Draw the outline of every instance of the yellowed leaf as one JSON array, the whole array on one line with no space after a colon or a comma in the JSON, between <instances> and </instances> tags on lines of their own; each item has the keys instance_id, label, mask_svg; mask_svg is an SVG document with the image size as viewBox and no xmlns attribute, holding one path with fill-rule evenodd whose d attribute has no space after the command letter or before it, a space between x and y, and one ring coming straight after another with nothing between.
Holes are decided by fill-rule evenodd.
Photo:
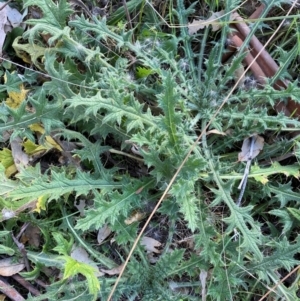
<instances>
[{"instance_id":1,"label":"yellowed leaf","mask_svg":"<svg viewBox=\"0 0 300 301\"><path fill-rule=\"evenodd\" d=\"M14 161L11 150L7 149L8 148L3 148L0 152L0 162L5 168L5 174L7 178L9 178L17 172L17 169L15 164Z\"/></svg>"},{"instance_id":2,"label":"yellowed leaf","mask_svg":"<svg viewBox=\"0 0 300 301\"><path fill-rule=\"evenodd\" d=\"M20 87L20 92L8 92L8 96L9 96L6 100L5 104L11 108L18 108L21 104L26 98L27 94L30 91L25 89L23 84L21 84ZM4 76L5 78L5 75Z\"/></svg>"},{"instance_id":3,"label":"yellowed leaf","mask_svg":"<svg viewBox=\"0 0 300 301\"><path fill-rule=\"evenodd\" d=\"M5 173L6 177L9 178L14 175L18 172L17 168L15 164L12 165L6 168Z\"/></svg>"},{"instance_id":4,"label":"yellowed leaf","mask_svg":"<svg viewBox=\"0 0 300 301\"><path fill-rule=\"evenodd\" d=\"M254 179L259 182L260 182L264 185L268 183L269 180L268 179L266 175L256 175L258 176L254 176Z\"/></svg>"},{"instance_id":5,"label":"yellowed leaf","mask_svg":"<svg viewBox=\"0 0 300 301\"><path fill-rule=\"evenodd\" d=\"M44 134L45 133L45 129L39 124L37 123L33 123L35 124L31 124L29 127L32 131L37 132L41 134Z\"/></svg>"},{"instance_id":6,"label":"yellowed leaf","mask_svg":"<svg viewBox=\"0 0 300 301\"><path fill-rule=\"evenodd\" d=\"M46 210L46 205L48 198L48 196L46 195L42 195L44 196L40 196L37 201L36 203L36 207L34 211L40 213L42 209L43 210Z\"/></svg>"},{"instance_id":7,"label":"yellowed leaf","mask_svg":"<svg viewBox=\"0 0 300 301\"><path fill-rule=\"evenodd\" d=\"M26 140L23 144L25 153L31 156L36 156L41 155L48 151L49 149L43 145L38 145L33 142L29 140Z\"/></svg>"},{"instance_id":8,"label":"yellowed leaf","mask_svg":"<svg viewBox=\"0 0 300 301\"><path fill-rule=\"evenodd\" d=\"M63 151L62 147L50 136L48 134L45 138L45 142L43 146L45 149L49 150L54 148L60 151L61 152ZM45 133L45 129L39 124L33 124L28 127L33 131L38 133L43 134Z\"/></svg>"},{"instance_id":9,"label":"yellowed leaf","mask_svg":"<svg viewBox=\"0 0 300 301\"><path fill-rule=\"evenodd\" d=\"M2 148L4 149L0 150L0 161L2 165L6 168L7 168L15 163L14 162L12 155L11 150L10 150L6 148Z\"/></svg>"},{"instance_id":10,"label":"yellowed leaf","mask_svg":"<svg viewBox=\"0 0 300 301\"><path fill-rule=\"evenodd\" d=\"M43 64L39 62L42 62L44 58L45 52L48 49L35 44L21 44L22 36L20 36L15 39L12 45L18 57L22 59L25 62L29 64L34 64L38 69L43 70Z\"/></svg>"}]
</instances>

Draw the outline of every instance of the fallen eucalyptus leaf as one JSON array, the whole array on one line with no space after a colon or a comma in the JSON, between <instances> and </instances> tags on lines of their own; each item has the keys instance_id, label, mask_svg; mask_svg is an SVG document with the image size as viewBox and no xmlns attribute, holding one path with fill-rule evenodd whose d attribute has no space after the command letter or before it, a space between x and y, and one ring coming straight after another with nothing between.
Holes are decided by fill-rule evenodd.
<instances>
[{"instance_id":1,"label":"fallen eucalyptus leaf","mask_svg":"<svg viewBox=\"0 0 300 301\"><path fill-rule=\"evenodd\" d=\"M161 247L161 243L153 238L144 236L141 240L141 246L142 244L145 248L147 252L160 253L162 252L155 247Z\"/></svg>"},{"instance_id":2,"label":"fallen eucalyptus leaf","mask_svg":"<svg viewBox=\"0 0 300 301\"><path fill-rule=\"evenodd\" d=\"M260 152L263 148L264 144L264 138L256 134L253 135L247 138L243 141L242 150L243 151L238 154L238 160L241 161L246 161L254 159ZM254 142L252 142L252 139L254 139ZM252 146L252 150L251 148Z\"/></svg>"},{"instance_id":3,"label":"fallen eucalyptus leaf","mask_svg":"<svg viewBox=\"0 0 300 301\"><path fill-rule=\"evenodd\" d=\"M112 231L111 230L107 225L106 223L103 227L98 230L97 239L98 243L100 244L110 235Z\"/></svg>"},{"instance_id":4,"label":"fallen eucalyptus leaf","mask_svg":"<svg viewBox=\"0 0 300 301\"><path fill-rule=\"evenodd\" d=\"M18 273L24 269L26 264L18 262L16 258L14 257L7 257L9 258L1 259L0 262L0 275L2 276L6 276L6 277L14 275Z\"/></svg>"},{"instance_id":5,"label":"fallen eucalyptus leaf","mask_svg":"<svg viewBox=\"0 0 300 301\"><path fill-rule=\"evenodd\" d=\"M29 162L29 156L25 153L23 152L22 147L22 140L18 137L15 138L15 139L11 141L11 146L12 154L16 168L17 168L19 172L21 168L27 166Z\"/></svg>"}]
</instances>

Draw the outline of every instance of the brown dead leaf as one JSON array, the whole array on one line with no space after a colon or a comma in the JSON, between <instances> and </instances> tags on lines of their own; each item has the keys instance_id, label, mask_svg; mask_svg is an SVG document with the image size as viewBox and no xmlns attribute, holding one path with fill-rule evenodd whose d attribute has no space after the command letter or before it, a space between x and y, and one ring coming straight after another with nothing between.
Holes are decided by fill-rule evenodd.
<instances>
[{"instance_id":1,"label":"brown dead leaf","mask_svg":"<svg viewBox=\"0 0 300 301\"><path fill-rule=\"evenodd\" d=\"M30 246L38 247L40 246L41 238L41 234L40 236L41 231L38 227L32 224L29 224L23 234L22 234L20 242L24 244L28 242Z\"/></svg>"},{"instance_id":2,"label":"brown dead leaf","mask_svg":"<svg viewBox=\"0 0 300 301\"><path fill-rule=\"evenodd\" d=\"M141 246L142 244L145 248L147 252L160 253L162 252L155 247L161 247L161 243L153 238L144 236L141 240Z\"/></svg>"},{"instance_id":3,"label":"brown dead leaf","mask_svg":"<svg viewBox=\"0 0 300 301\"><path fill-rule=\"evenodd\" d=\"M7 257L9 258L1 259L0 262L0 275L2 276L6 276L6 277L14 275L18 273L24 269L25 268L25 264L21 262L18 262L16 258L14 257Z\"/></svg>"},{"instance_id":4,"label":"brown dead leaf","mask_svg":"<svg viewBox=\"0 0 300 301\"><path fill-rule=\"evenodd\" d=\"M116 275L120 274L120 273L122 269L124 264L121 264L121 265L115 268L108 270L104 269L100 269L100 271L106 274L111 275Z\"/></svg>"},{"instance_id":5,"label":"brown dead leaf","mask_svg":"<svg viewBox=\"0 0 300 301\"><path fill-rule=\"evenodd\" d=\"M247 161L250 159L254 159L260 152L263 148L264 144L264 138L256 134L253 135L247 138L243 141L242 150L243 151L238 154L238 160L241 161ZM252 139L254 139L253 143L252 144ZM252 152L251 149L251 145L252 147Z\"/></svg>"},{"instance_id":6,"label":"brown dead leaf","mask_svg":"<svg viewBox=\"0 0 300 301\"><path fill-rule=\"evenodd\" d=\"M107 225L106 223L103 227L98 230L97 239L98 243L100 244L110 235L112 231L111 230Z\"/></svg>"}]
</instances>

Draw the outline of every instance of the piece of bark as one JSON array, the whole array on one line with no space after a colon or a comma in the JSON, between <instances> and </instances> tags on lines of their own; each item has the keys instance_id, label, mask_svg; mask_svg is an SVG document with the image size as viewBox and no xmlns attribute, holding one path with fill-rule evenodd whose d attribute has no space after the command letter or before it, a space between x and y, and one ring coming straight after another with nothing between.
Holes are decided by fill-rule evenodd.
<instances>
[{"instance_id":1,"label":"piece of bark","mask_svg":"<svg viewBox=\"0 0 300 301\"><path fill-rule=\"evenodd\" d=\"M40 294L40 292L30 283L24 279L24 278L17 274L16 274L11 277L25 288L32 294L35 296L41 295Z\"/></svg>"},{"instance_id":2,"label":"piece of bark","mask_svg":"<svg viewBox=\"0 0 300 301\"><path fill-rule=\"evenodd\" d=\"M0 277L0 291L8 297L13 301L21 301L25 300L19 293L16 289L14 289L11 285L7 283L3 277Z\"/></svg>"}]
</instances>

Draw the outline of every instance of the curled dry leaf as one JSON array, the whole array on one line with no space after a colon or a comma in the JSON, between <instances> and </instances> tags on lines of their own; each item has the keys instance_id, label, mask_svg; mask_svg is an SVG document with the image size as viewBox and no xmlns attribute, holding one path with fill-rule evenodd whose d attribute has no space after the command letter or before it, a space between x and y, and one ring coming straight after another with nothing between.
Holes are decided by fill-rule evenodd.
<instances>
[{"instance_id":1,"label":"curled dry leaf","mask_svg":"<svg viewBox=\"0 0 300 301\"><path fill-rule=\"evenodd\" d=\"M215 134L224 136L228 135L224 132L222 132L215 129L211 130L206 133L206 135Z\"/></svg>"},{"instance_id":2,"label":"curled dry leaf","mask_svg":"<svg viewBox=\"0 0 300 301\"><path fill-rule=\"evenodd\" d=\"M155 247L161 247L161 243L153 238L144 236L141 240L141 246L142 244L145 248L147 252L160 253L162 252Z\"/></svg>"},{"instance_id":3,"label":"curled dry leaf","mask_svg":"<svg viewBox=\"0 0 300 301\"><path fill-rule=\"evenodd\" d=\"M15 165L20 172L20 168L25 167L28 165L29 161L29 156L25 153L23 152L22 147L22 140L18 137L11 141L11 146L12 154L14 161Z\"/></svg>"},{"instance_id":4,"label":"curled dry leaf","mask_svg":"<svg viewBox=\"0 0 300 301\"><path fill-rule=\"evenodd\" d=\"M103 227L98 230L97 239L98 243L100 244L110 235L112 231L111 230L107 225L106 223Z\"/></svg>"},{"instance_id":5,"label":"curled dry leaf","mask_svg":"<svg viewBox=\"0 0 300 301\"><path fill-rule=\"evenodd\" d=\"M264 144L264 138L256 134L253 135L247 138L243 141L242 150L243 151L239 153L238 158L239 161L246 161L254 159L260 152L263 148ZM254 139L253 143L252 144L252 139ZM252 151L251 149L252 146Z\"/></svg>"},{"instance_id":6,"label":"curled dry leaf","mask_svg":"<svg viewBox=\"0 0 300 301\"><path fill-rule=\"evenodd\" d=\"M141 211L137 211L133 213L130 217L125 220L125 224L128 225L133 224L131 223L137 222L141 220L145 217L145 213L139 212Z\"/></svg>"},{"instance_id":7,"label":"curled dry leaf","mask_svg":"<svg viewBox=\"0 0 300 301\"><path fill-rule=\"evenodd\" d=\"M218 12L214 12L208 19L204 20L201 19L197 20L193 20L193 22L188 24L188 31L190 35L194 34L195 33L199 30L204 28L210 25L212 25L212 31L216 31L220 29L222 25L222 23L218 21L223 15L224 17L224 10L222 10ZM235 16L236 15L232 14L230 16L230 20L233 20Z\"/></svg>"},{"instance_id":8,"label":"curled dry leaf","mask_svg":"<svg viewBox=\"0 0 300 301\"><path fill-rule=\"evenodd\" d=\"M121 265L115 268L108 270L104 269L100 269L100 271L106 274L111 275L116 275L120 274L120 273L122 269L124 264L121 264Z\"/></svg>"},{"instance_id":9,"label":"curled dry leaf","mask_svg":"<svg viewBox=\"0 0 300 301\"><path fill-rule=\"evenodd\" d=\"M0 275L3 276L11 276L16 274L23 270L25 268L25 264L21 262L18 262L16 258L14 257L8 257L10 258L1 259L0 262Z\"/></svg>"}]
</instances>

